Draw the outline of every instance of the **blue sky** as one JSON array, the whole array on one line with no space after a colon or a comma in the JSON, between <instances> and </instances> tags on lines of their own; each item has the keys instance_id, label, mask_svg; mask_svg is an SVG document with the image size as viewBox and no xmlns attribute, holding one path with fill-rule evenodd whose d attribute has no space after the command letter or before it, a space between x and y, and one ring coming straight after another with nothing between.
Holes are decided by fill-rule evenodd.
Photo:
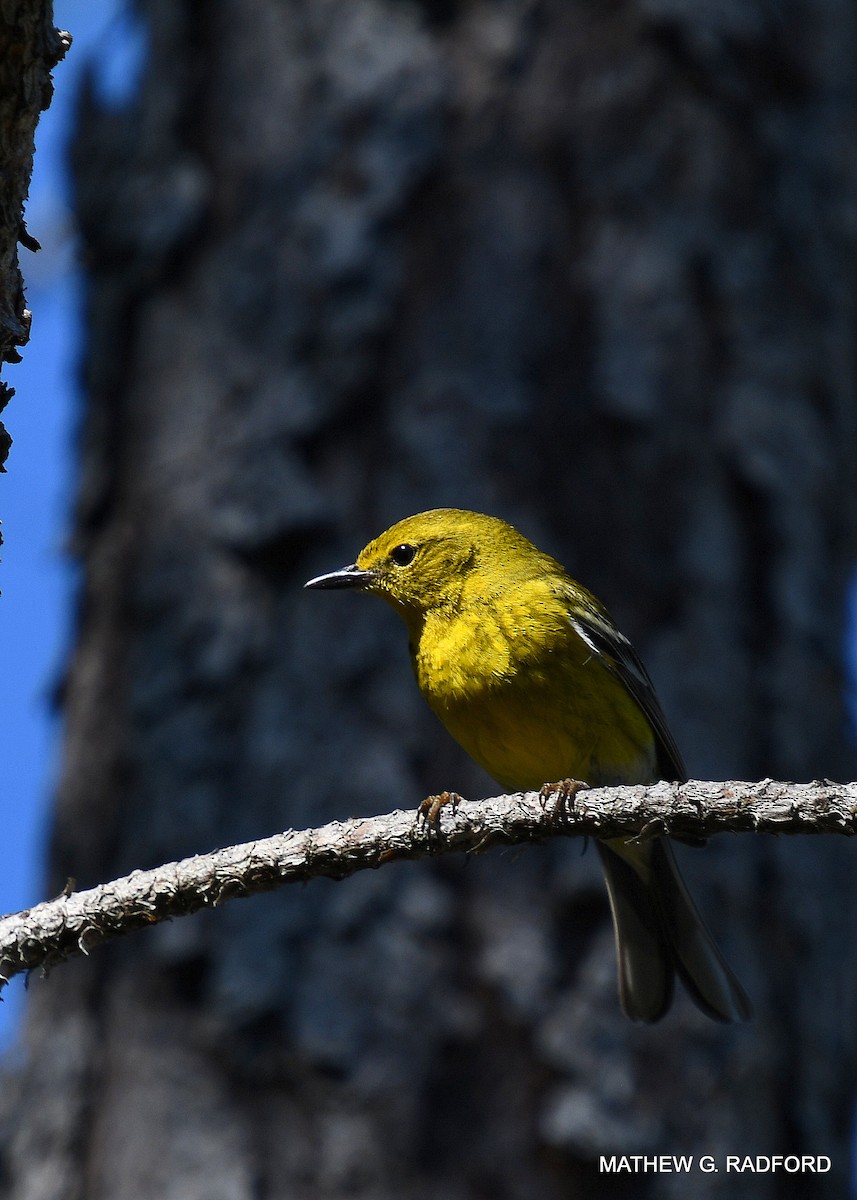
<instances>
[{"instance_id":1,"label":"blue sky","mask_svg":"<svg viewBox=\"0 0 857 1200\"><path fill-rule=\"evenodd\" d=\"M14 441L4 475L0 476L0 502L4 539L0 572L0 635L4 668L0 676L0 702L5 717L0 730L0 760L5 764L7 798L2 810L3 868L0 878L0 912L15 911L42 897L42 862L49 799L56 772L58 721L51 711L50 693L58 677L68 641L73 568L63 548L68 535L72 476L73 429L79 401L76 385L81 344L80 279L75 268L74 240L65 169L65 151L82 71L91 64L102 95L118 103L136 77L141 47L128 22L120 17L120 0L55 0L55 22L75 36L71 52L54 72L55 94L51 108L43 114L37 130L35 167L26 214L29 231L43 244L40 254L20 250L29 308L33 311L32 335L20 365L4 367L3 377L17 392L3 415ZM16 978L4 994L7 1002L0 1007L0 1050L7 1046L21 1005L23 982Z\"/></svg>"}]
</instances>

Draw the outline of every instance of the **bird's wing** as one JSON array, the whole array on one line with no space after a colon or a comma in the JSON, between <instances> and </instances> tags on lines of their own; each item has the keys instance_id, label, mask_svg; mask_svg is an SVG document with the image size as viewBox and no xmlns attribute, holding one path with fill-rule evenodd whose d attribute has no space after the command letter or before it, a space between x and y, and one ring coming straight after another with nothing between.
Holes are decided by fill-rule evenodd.
<instances>
[{"instance_id":1,"label":"bird's wing","mask_svg":"<svg viewBox=\"0 0 857 1200\"><path fill-rule=\"evenodd\" d=\"M662 779L681 781L687 780L687 772L681 754L669 729L649 675L631 644L618 629L604 608L586 592L576 597L570 613L573 626L580 637L600 658L609 671L619 680L632 696L648 719L656 735L658 764Z\"/></svg>"}]
</instances>

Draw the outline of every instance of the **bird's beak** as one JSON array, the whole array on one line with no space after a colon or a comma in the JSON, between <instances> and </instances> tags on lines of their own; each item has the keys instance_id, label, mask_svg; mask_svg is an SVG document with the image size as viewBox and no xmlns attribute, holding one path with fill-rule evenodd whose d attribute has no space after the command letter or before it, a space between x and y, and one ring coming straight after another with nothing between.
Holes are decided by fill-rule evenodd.
<instances>
[{"instance_id":1,"label":"bird's beak","mask_svg":"<svg viewBox=\"0 0 857 1200\"><path fill-rule=\"evenodd\" d=\"M375 572L359 568L356 563L333 572L319 576L308 581L303 587L310 589L335 589L350 588L359 589L367 587L375 580L376 576Z\"/></svg>"}]
</instances>

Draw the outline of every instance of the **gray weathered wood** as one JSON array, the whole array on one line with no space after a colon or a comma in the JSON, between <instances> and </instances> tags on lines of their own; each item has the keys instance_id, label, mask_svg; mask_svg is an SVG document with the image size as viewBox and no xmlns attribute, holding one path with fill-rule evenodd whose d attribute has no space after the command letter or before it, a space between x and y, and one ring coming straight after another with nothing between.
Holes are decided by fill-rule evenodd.
<instances>
[{"instance_id":1,"label":"gray weathered wood","mask_svg":"<svg viewBox=\"0 0 857 1200\"><path fill-rule=\"evenodd\" d=\"M442 808L437 829L407 811L329 823L319 828L288 832L141 871L82 892L74 892L0 919L0 979L4 982L21 971L51 967L75 954L86 954L105 940L232 900L319 877L341 880L357 872L398 861L457 852L474 853L558 835L604 837L668 833L680 837L710 837L718 833L857 834L857 785L826 781L803 785L764 780L756 784L695 782L582 790L563 808L535 793L493 797Z\"/></svg>"}]
</instances>

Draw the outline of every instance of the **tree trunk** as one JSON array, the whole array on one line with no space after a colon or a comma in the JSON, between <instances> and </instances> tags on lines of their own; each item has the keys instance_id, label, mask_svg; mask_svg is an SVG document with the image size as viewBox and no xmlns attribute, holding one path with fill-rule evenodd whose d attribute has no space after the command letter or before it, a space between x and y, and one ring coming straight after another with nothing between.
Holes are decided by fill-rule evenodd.
<instances>
[{"instance_id":1,"label":"tree trunk","mask_svg":"<svg viewBox=\"0 0 857 1200\"><path fill-rule=\"evenodd\" d=\"M646 660L693 776L837 778L853 772L842 699L843 598L855 544L854 239L857 26L845 0L774 9L758 0L693 9L663 0L591 5L578 0L403 4L398 0L225 1L208 9L175 0L148 0L151 64L138 103L121 115L84 100L76 153L79 211L91 273L78 546L85 570L78 635L66 686L66 763L57 803L50 891L292 827L409 804L446 786L474 796L496 790L433 723L409 675L404 631L384 606L353 596L303 594L301 581L344 563L395 518L449 504L499 513L557 556L605 601ZM473 860L401 865L204 912L68 963L31 989L28 1072L15 1084L5 1155L10 1200L276 1200L329 1197L549 1200L579 1196L736 1196L843 1196L847 1187L856 1050L854 849L845 841L740 836L682 857L695 894L756 1002L756 1021L738 1028L710 1024L682 996L661 1026L633 1027L618 1011L612 938L596 859L572 840ZM599 1155L713 1154L720 1173L604 1175ZM726 1174L725 1155L830 1154L833 1169L823 1176Z\"/></svg>"},{"instance_id":2,"label":"tree trunk","mask_svg":"<svg viewBox=\"0 0 857 1200\"><path fill-rule=\"evenodd\" d=\"M51 3L44 0L14 0L0 8L0 209L0 364L20 362L19 349L28 342L31 314L27 309L18 255L19 242L31 251L39 249L38 242L26 232L23 212L32 174L35 131L41 112L49 106L53 90L50 72L63 57L70 43L68 35L54 28ZM4 425L0 421L0 472L7 457L11 439ZM15 393L6 383L0 383L0 412Z\"/></svg>"}]
</instances>

